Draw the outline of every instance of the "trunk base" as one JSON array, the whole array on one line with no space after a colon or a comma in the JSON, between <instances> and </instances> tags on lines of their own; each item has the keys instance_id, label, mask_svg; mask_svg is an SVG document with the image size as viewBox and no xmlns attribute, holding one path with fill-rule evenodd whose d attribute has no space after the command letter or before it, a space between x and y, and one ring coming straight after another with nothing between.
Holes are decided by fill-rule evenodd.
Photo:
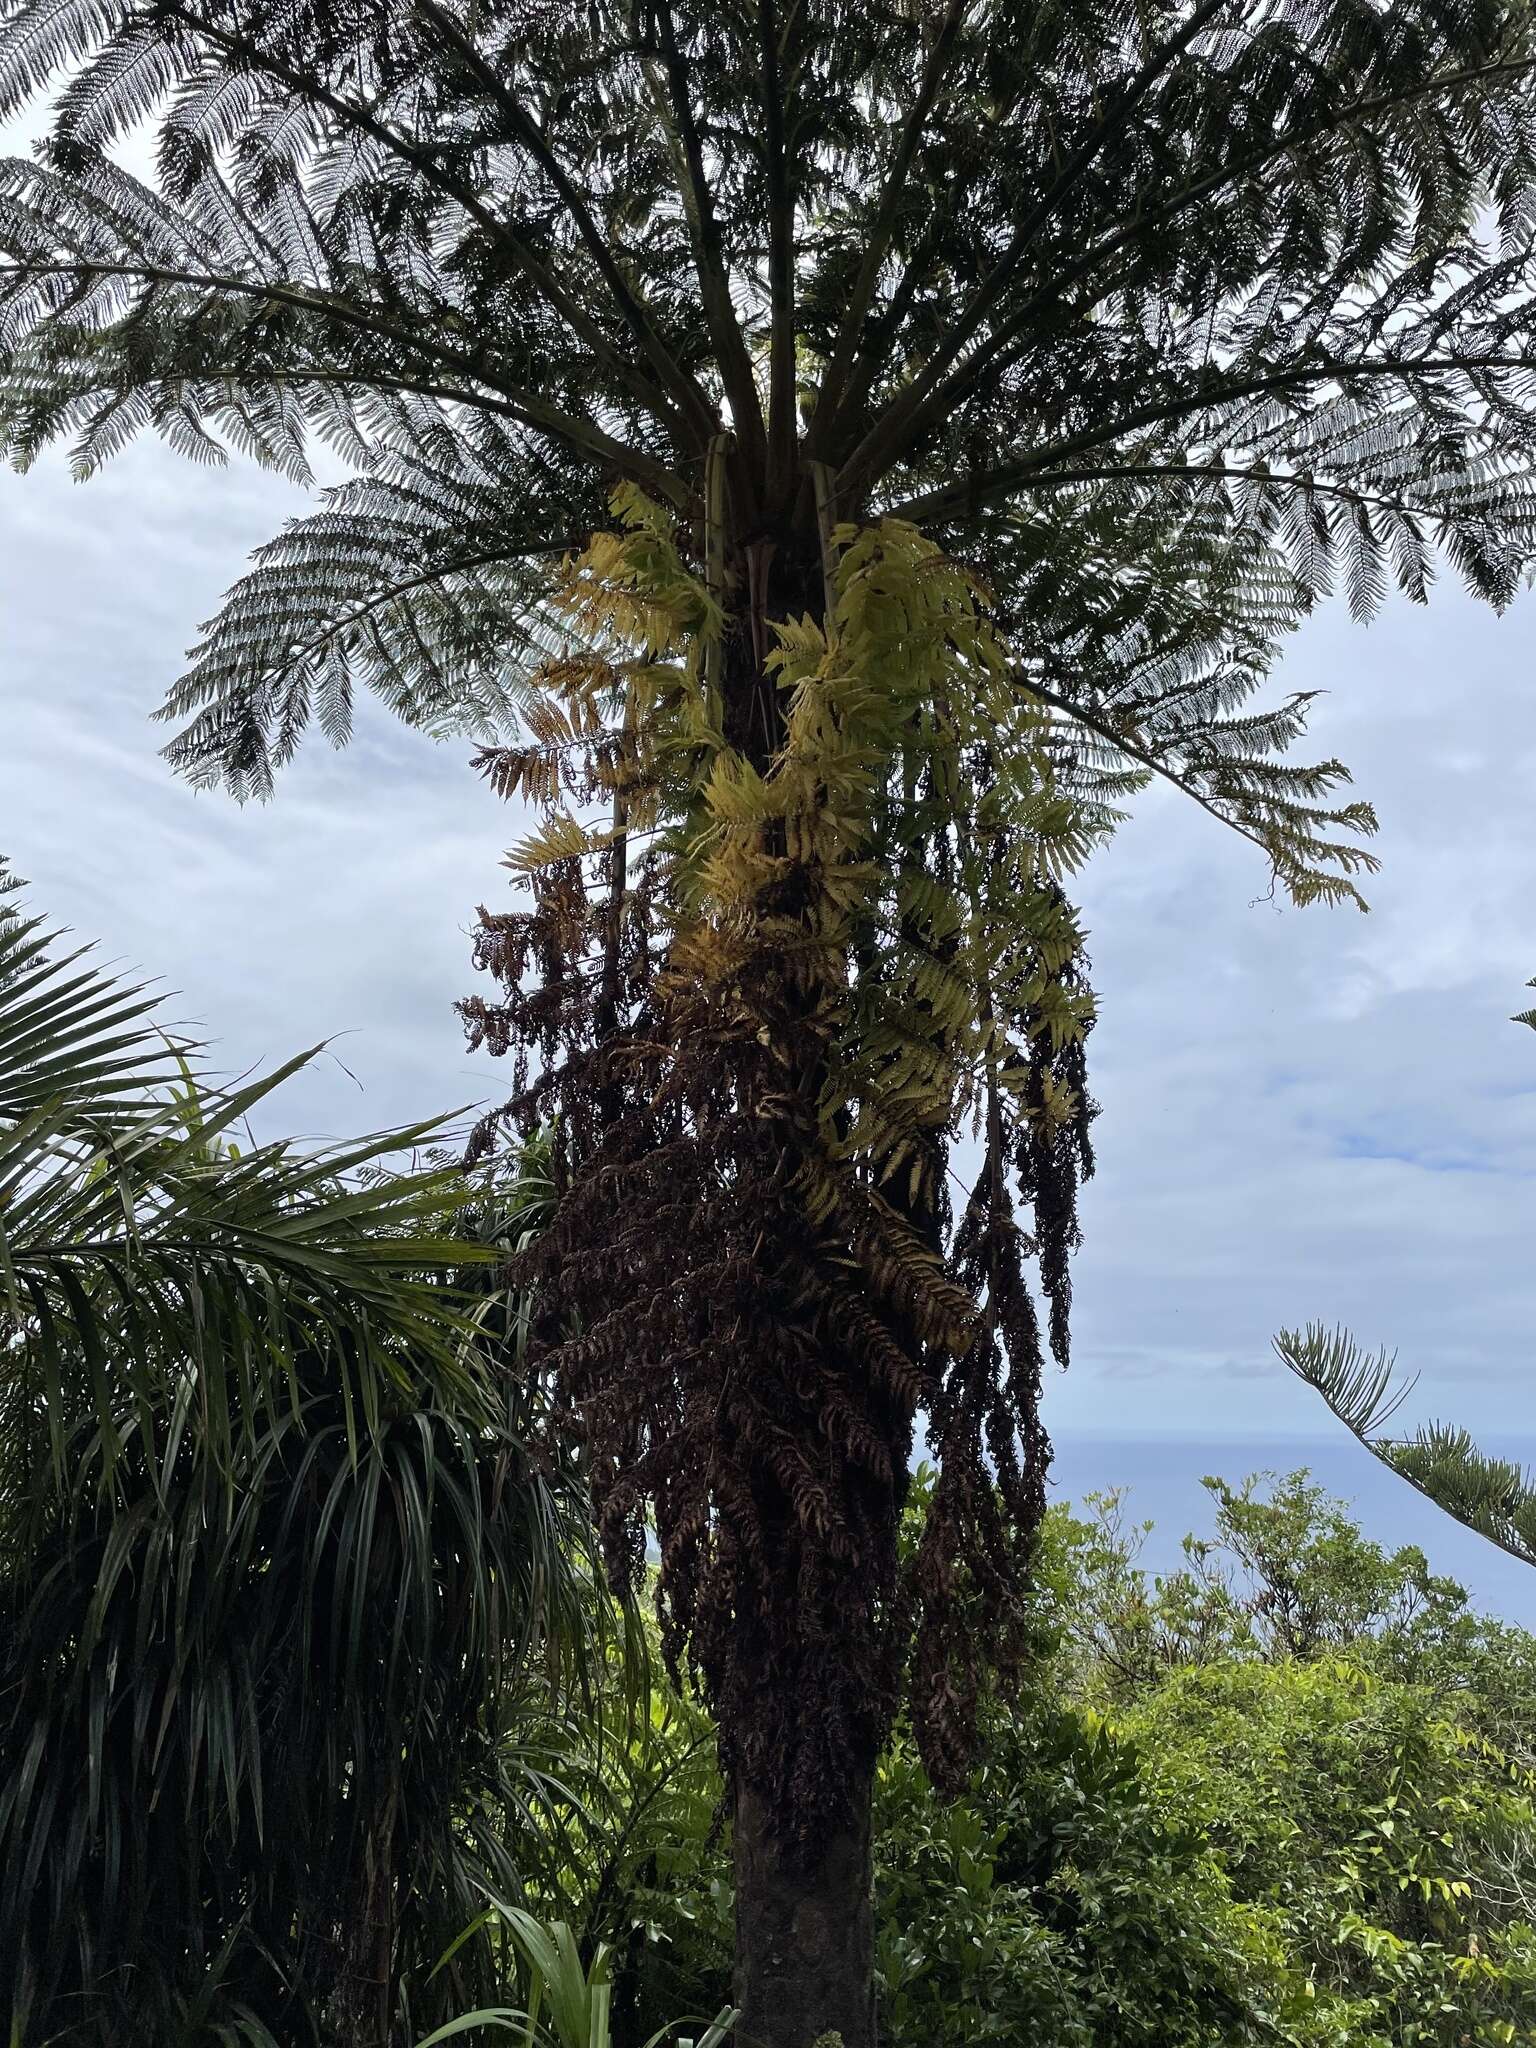
<instances>
[{"instance_id":1,"label":"trunk base","mask_svg":"<svg viewBox=\"0 0 1536 2048\"><path fill-rule=\"evenodd\" d=\"M829 2034L840 2037L841 2048L875 2048L874 1943L870 1825L872 1774L850 1789L854 1822L840 1830L829 1830L809 1850L780 1841L766 1804L750 1786L737 1779L733 1835L736 1887L736 1950L735 1999L742 2012L734 2039L744 2048L812 2048Z\"/></svg>"}]
</instances>

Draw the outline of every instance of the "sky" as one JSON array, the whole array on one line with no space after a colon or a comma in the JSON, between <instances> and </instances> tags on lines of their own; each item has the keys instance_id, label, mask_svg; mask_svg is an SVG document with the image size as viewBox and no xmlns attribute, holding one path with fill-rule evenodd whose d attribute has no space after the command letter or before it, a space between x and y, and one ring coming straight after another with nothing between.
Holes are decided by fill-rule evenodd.
<instances>
[{"instance_id":1,"label":"sky","mask_svg":"<svg viewBox=\"0 0 1536 2048\"><path fill-rule=\"evenodd\" d=\"M1090 1046L1100 1165L1083 1201L1072 1370L1049 1384L1047 1414L1069 1490L1133 1475L1173 1526L1198 1519L1200 1474L1307 1464L1380 1515L1385 1540L1418 1540L1491 1603L1536 1616L1536 1578L1453 1530L1373 1466L1269 1355L1270 1335L1286 1322L1343 1320L1420 1376L1407 1416L1455 1416L1500 1451L1536 1453L1536 1034L1509 1022L1536 970L1536 698L1530 687L1536 596L1497 619L1446 581L1426 611L1398 604L1365 630L1334 606L1311 621L1286 652L1275 687L1315 689L1313 749L1344 758L1383 819L1371 912L1290 908L1269 898L1261 856L1170 791L1153 791L1080 881L1102 1015ZM22 479L0 471L0 843L40 908L167 989L169 1014L216 1040L222 1066L240 1072L329 1039L332 1049L288 1086L284 1122L295 1134L342 1137L491 1101L511 1083L491 1060L466 1057L451 1003L474 987L467 934L477 905L510 901L501 855L518 824L467 769L468 746L406 733L369 705L348 751L310 744L264 808L185 788L157 757L167 733L148 718L249 549L303 504L296 489L245 467L203 471L146 442L82 485L53 457Z\"/></svg>"}]
</instances>

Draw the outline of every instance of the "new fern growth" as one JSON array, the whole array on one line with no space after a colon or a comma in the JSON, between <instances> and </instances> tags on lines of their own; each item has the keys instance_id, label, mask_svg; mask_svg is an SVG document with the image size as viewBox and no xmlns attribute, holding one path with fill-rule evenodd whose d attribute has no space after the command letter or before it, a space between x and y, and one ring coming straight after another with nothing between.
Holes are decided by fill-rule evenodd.
<instances>
[{"instance_id":1,"label":"new fern growth","mask_svg":"<svg viewBox=\"0 0 1536 2048\"><path fill-rule=\"evenodd\" d=\"M699 1670L734 1749L751 1718L772 1724L754 1767L769 1770L804 1828L824 1824L894 1711L912 1629L917 1631L915 1710L934 1769L948 1782L963 1776L981 1673L1018 1624L1018 1574L1043 1502L1045 1447L1036 1412L1042 1349L1024 1268L1037 1253L1063 1363L1075 1184L1089 1161L1082 1049L1092 1017L1079 930L1061 885L1092 844L1094 825L1058 782L1048 712L1016 679L977 581L906 523L833 527L822 576L833 610L770 620L763 664L782 708L778 746L758 759L725 738L716 697L722 606L682 557L673 515L628 486L613 496L618 525L566 563L553 603L573 639L540 668L524 700L529 742L481 757L496 786L535 803L538 823L508 860L532 895L529 911L482 917L479 958L503 983L501 1002L463 1005L472 1041L546 1056L483 1132L555 1122L566 1191L551 1239L532 1253L556 1368L586 1420L610 1565L622 1579L641 1571L646 1499L656 1500L667 1649ZM944 1463L927 1537L904 1583L896 1572L895 1525L918 1410ZM947 1228L949 1155L966 1129L980 1139L981 1167L959 1226ZM801 1600L789 1621L772 1584L786 1543L802 1549ZM792 1683L781 1714L763 1713L766 1658ZM809 1742L796 1704L814 1693L825 1705ZM1033 1238L1015 1220L1008 1188L1037 1208Z\"/></svg>"}]
</instances>

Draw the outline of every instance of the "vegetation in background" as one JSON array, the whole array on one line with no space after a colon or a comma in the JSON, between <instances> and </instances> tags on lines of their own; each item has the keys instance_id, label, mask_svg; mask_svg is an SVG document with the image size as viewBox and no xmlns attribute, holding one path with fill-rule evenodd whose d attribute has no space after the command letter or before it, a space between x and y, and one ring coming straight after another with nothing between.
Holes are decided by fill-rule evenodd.
<instances>
[{"instance_id":1,"label":"vegetation in background","mask_svg":"<svg viewBox=\"0 0 1536 2048\"><path fill-rule=\"evenodd\" d=\"M549 1151L529 1152L516 1183L466 1199L459 1175L375 1173L386 1140L319 1157L247 1137L272 1083L218 1090L155 1027L148 997L98 974L14 906L0 912L0 1082L5 1152L6 1388L0 1420L0 1795L9 1996L20 2042L349 2044L474 2019L449 2039L528 2029L566 2048L627 2048L728 2022L734 1883L713 1724L623 1633L600 1636L582 1577L576 1472L564 1469L525 1356L529 1307L490 1263L534 1238L549 1215ZM1265 1485L1210 1482L1216 1529L1151 1579L1118 1495L1045 1519L1027 1635L1028 1698L982 1702L978 1758L952 1800L939 1800L908 1722L899 1723L874 1787L875 1961L882 2042L900 2048L1032 2038L1052 2048L1210 2048L1248 2041L1306 2048L1461 2048L1536 2040L1536 1638L1481 1619L1417 1549L1386 1553L1302 1474ZM922 1472L904 1517L904 1552L918 1556L936 1482ZM575 1692L550 1687L551 1668L586 1646Z\"/></svg>"},{"instance_id":2,"label":"vegetation in background","mask_svg":"<svg viewBox=\"0 0 1536 2048\"><path fill-rule=\"evenodd\" d=\"M582 1570L580 1473L564 1464L528 1360L529 1303L500 1274L549 1216L550 1152L535 1147L508 1188L374 1170L385 1140L319 1157L248 1137L271 1083L221 1091L155 1029L146 996L100 975L14 907L0 913L0 1100L3 1104L6 1399L0 1412L0 1792L8 1998L15 2039L147 2048L531 2037L545 2048L636 2048L726 2036L734 1939L730 1804L711 1720L637 1637L607 1628ZM899 1719L873 1788L874 1967L884 2048L955 2048L1027 2038L1052 2048L1507 2048L1536 2036L1536 1638L1482 1619L1416 1549L1386 1553L1302 1474L1235 1487L1209 1480L1216 1525L1172 1571L1150 1578L1119 1495L1045 1517L1027 1626L1028 1695L981 1700L977 1758L950 1798L939 1798L909 1720ZM903 1556L919 1557L938 1482L922 1470L904 1515Z\"/></svg>"},{"instance_id":3,"label":"vegetation in background","mask_svg":"<svg viewBox=\"0 0 1536 2048\"><path fill-rule=\"evenodd\" d=\"M1385 1553L1320 1489L1299 1474L1233 1488L1213 1480L1214 1533L1187 1541L1180 1569L1147 1575L1118 1495L1048 1515L1038 1569L1031 1696L1023 1707L986 1706L979 1762L957 1799L938 1799L908 1729L900 1726L876 1781L874 1839L880 2039L890 2048L957 2048L1027 2039L1046 2048L1408 2048L1495 2048L1536 2040L1536 1638L1483 1617L1413 1549ZM730 1982L732 1865L721 1832L723 1790L704 1716L662 1688L646 1727L569 1775L607 1825L534 1906L576 1927L585 1954L603 1944L611 1958L613 2040L634 2048L679 2010L708 2011ZM914 1538L932 1479L923 1474L908 1520Z\"/></svg>"}]
</instances>

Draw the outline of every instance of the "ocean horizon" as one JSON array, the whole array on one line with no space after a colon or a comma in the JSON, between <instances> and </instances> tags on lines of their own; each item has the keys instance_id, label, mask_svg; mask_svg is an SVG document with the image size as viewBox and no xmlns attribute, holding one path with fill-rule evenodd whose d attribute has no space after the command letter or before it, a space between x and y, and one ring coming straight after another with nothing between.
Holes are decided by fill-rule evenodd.
<instances>
[{"instance_id":1,"label":"ocean horizon","mask_svg":"<svg viewBox=\"0 0 1536 2048\"><path fill-rule=\"evenodd\" d=\"M1118 1434L1064 1427L1053 1433L1052 1502L1080 1503L1088 1493L1123 1490L1128 1521L1153 1523L1141 1560L1151 1572L1177 1567L1185 1534L1212 1535L1215 1506L1200 1482L1208 1474L1235 1485L1255 1472L1283 1475L1305 1468L1315 1482L1349 1505L1364 1534L1390 1550L1414 1544L1425 1552L1431 1571L1460 1582L1477 1609L1528 1628L1536 1628L1536 1572L1459 1525L1378 1462L1342 1430L1329 1437ZM1536 1466L1536 1438L1503 1438L1486 1446L1492 1452Z\"/></svg>"}]
</instances>

